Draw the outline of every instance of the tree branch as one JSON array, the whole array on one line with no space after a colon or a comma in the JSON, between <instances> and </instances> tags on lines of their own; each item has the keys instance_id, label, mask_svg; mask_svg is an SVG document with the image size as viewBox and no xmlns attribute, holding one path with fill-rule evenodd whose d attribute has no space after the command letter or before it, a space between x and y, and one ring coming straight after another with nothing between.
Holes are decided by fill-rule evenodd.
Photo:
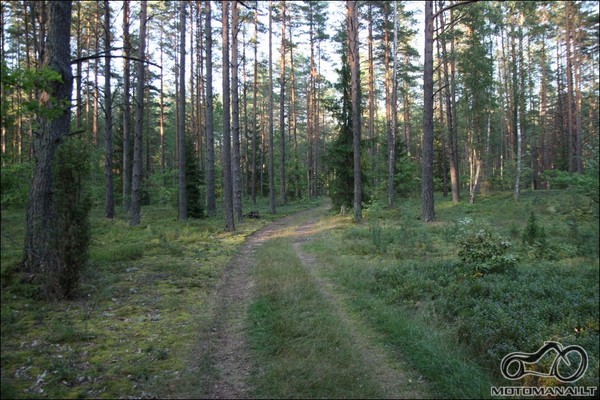
<instances>
[{"instance_id":1,"label":"tree branch","mask_svg":"<svg viewBox=\"0 0 600 400\"><path fill-rule=\"evenodd\" d=\"M103 58L105 57L104 51L99 53L88 56L78 58L70 60L70 64L75 64L80 63L87 60ZM140 61L156 67L162 69L162 66L152 62L148 60L143 60L139 58L131 56L119 55L116 56L111 54L110 57L113 58L122 58L135 61Z\"/></svg>"},{"instance_id":2,"label":"tree branch","mask_svg":"<svg viewBox=\"0 0 600 400\"><path fill-rule=\"evenodd\" d=\"M452 4L449 6L445 7L434 14L432 15L432 19L433 19L437 18L440 14L452 9L456 7L472 3L479 1L480 0L468 0L464 1Z\"/></svg>"}]
</instances>

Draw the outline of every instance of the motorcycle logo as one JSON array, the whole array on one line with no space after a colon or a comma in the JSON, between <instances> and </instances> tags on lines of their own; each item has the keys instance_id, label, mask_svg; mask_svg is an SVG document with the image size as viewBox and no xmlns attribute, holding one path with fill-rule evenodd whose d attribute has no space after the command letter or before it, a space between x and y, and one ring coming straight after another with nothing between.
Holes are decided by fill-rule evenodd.
<instances>
[{"instance_id":1,"label":"motorcycle logo","mask_svg":"<svg viewBox=\"0 0 600 400\"><path fill-rule=\"evenodd\" d=\"M584 375L588 366L588 356L585 350L581 346L573 345L563 347L561 343L553 341L548 341L539 349L534 353L514 352L507 355L501 360L501 372L504 377L511 380L516 380L521 378L526 375L530 375L542 377L553 377L564 383L571 383L576 381ZM526 370L525 364L534 364L541 359L548 353L554 351L557 353L551 365L550 371L547 373L529 370ZM565 374L561 373L561 364L563 363L570 367L572 362L580 362L576 371L571 373L572 368ZM572 355L570 360L568 355Z\"/></svg>"}]
</instances>

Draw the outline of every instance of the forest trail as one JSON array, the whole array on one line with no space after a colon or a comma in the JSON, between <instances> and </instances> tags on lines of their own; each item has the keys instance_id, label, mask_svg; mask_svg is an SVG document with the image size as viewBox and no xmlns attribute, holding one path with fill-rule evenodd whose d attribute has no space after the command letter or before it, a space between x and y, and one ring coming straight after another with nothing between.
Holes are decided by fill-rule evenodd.
<instances>
[{"instance_id":1,"label":"forest trail","mask_svg":"<svg viewBox=\"0 0 600 400\"><path fill-rule=\"evenodd\" d=\"M237 255L232 258L224 272L212 300L210 323L203 334L201 348L210 363L210 375L201 378L205 381L202 395L209 398L248 398L252 396L252 389L249 383L253 366L246 321L249 306L252 301L255 284L253 270L256 264L254 253L259 246L283 233L287 236L292 232L294 250L319 290L340 319L348 328L349 335L354 348L384 393L386 398L427 398L426 383L421 381L410 381L408 375L403 370L402 362L394 359L398 354L389 355L377 341L377 335L348 311L340 294L335 292L332 283L320 276L317 269L322 268L315 256L302 249L302 244L311 240L316 233L316 224L326 211L326 205L317 208L297 213L274 222L262 228L249 236Z\"/></svg>"}]
</instances>

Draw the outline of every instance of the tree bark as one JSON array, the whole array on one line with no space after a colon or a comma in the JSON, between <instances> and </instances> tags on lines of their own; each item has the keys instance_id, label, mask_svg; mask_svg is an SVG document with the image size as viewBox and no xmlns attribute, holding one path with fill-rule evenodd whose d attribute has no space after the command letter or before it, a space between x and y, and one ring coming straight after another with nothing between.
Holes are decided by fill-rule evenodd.
<instances>
[{"instance_id":1,"label":"tree bark","mask_svg":"<svg viewBox=\"0 0 600 400\"><path fill-rule=\"evenodd\" d=\"M282 11L282 26L281 57L280 90L280 116L279 120L280 124L280 190L280 201L281 205L285 205L287 202L286 189L286 172L285 165L286 159L285 124L285 85L286 81L285 72L285 61L286 39L286 9L285 2L281 1Z\"/></svg>"},{"instance_id":2,"label":"tree bark","mask_svg":"<svg viewBox=\"0 0 600 400\"><path fill-rule=\"evenodd\" d=\"M391 94L391 105L390 109L391 113L391 127L388 138L388 207L394 207L395 188L394 184L395 174L396 152L395 154L396 140L397 114L397 57L398 35L397 6L396 1L395 0L392 4L394 8L393 14L394 16L394 31L393 44L392 67Z\"/></svg>"},{"instance_id":3,"label":"tree bark","mask_svg":"<svg viewBox=\"0 0 600 400\"><path fill-rule=\"evenodd\" d=\"M424 76L423 80L424 102L424 128L422 150L422 191L421 195L422 207L421 219L425 222L435 221L434 198L433 166L434 160L433 141L434 137L433 126L433 26L433 5L432 1L425 1L425 31L424 54Z\"/></svg>"},{"instance_id":4,"label":"tree bark","mask_svg":"<svg viewBox=\"0 0 600 400\"><path fill-rule=\"evenodd\" d=\"M215 160L214 143L213 120L214 116L213 103L213 94L212 71L213 67L212 54L212 45L211 2L206 0L206 18L205 22L206 42L206 127L206 152L207 200L207 212L210 217L216 216L215 174Z\"/></svg>"},{"instance_id":5,"label":"tree bark","mask_svg":"<svg viewBox=\"0 0 600 400\"><path fill-rule=\"evenodd\" d=\"M368 81L369 93L368 106L369 120L368 124L369 138L369 157L371 164L372 183L374 188L376 186L376 182L375 178L376 174L376 166L375 117L375 87L374 64L374 49L373 26L373 2L369 2L368 5Z\"/></svg>"},{"instance_id":6,"label":"tree bark","mask_svg":"<svg viewBox=\"0 0 600 400\"><path fill-rule=\"evenodd\" d=\"M135 127L133 157L132 180L132 199L130 221L130 226L138 226L140 223L141 204L142 194L141 188L142 178L143 150L143 141L144 99L145 73L144 63L146 42L147 10L147 1L141 1L140 27L139 44L139 51L137 64L136 103L136 110L135 114L136 122Z\"/></svg>"},{"instance_id":7,"label":"tree bark","mask_svg":"<svg viewBox=\"0 0 600 400\"><path fill-rule=\"evenodd\" d=\"M258 2L254 14L254 71L253 94L253 124L252 147L252 161L251 192L252 204L256 206L256 183L257 179L256 162L257 139L258 133L258 121L257 106L258 96L257 98L258 90L258 59L257 55L258 45Z\"/></svg>"},{"instance_id":8,"label":"tree bark","mask_svg":"<svg viewBox=\"0 0 600 400\"><path fill-rule=\"evenodd\" d=\"M178 212L178 218L181 222L187 220L187 205L186 182L186 159L185 142L186 116L185 112L186 108L185 85L185 54L186 32L186 1L180 1L180 47L179 54L180 58L179 69L179 96L178 100L179 104L179 117L177 130L178 152L178 191L179 197Z\"/></svg>"},{"instance_id":9,"label":"tree bark","mask_svg":"<svg viewBox=\"0 0 600 400\"><path fill-rule=\"evenodd\" d=\"M291 123L292 127L294 146L294 173L295 197L299 200L301 196L299 162L298 151L298 144L297 123L298 119L296 95L296 84L293 49L294 48L293 41L293 35L292 30L293 24L289 24L290 52L290 68L291 90L291 105L292 119Z\"/></svg>"},{"instance_id":10,"label":"tree bark","mask_svg":"<svg viewBox=\"0 0 600 400\"><path fill-rule=\"evenodd\" d=\"M448 63L448 56L446 37L443 33L440 40L443 53L443 64L445 107L446 114L447 130L450 176L450 180L453 204L458 204L460 200L459 181L459 172L458 155L456 139L456 122L454 118L455 114L453 110L456 106L452 99L451 93L454 89L454 75L450 73ZM439 13L440 29L445 30L444 13ZM442 9L442 1L440 0L438 9Z\"/></svg>"},{"instance_id":11,"label":"tree bark","mask_svg":"<svg viewBox=\"0 0 600 400\"><path fill-rule=\"evenodd\" d=\"M226 223L225 228L226 232L235 230L235 226L233 206L233 185L232 178L231 145L230 84L230 70L229 65L230 61L229 44L229 0L222 0L222 49L223 69L222 80L223 102L223 173L224 177L223 182L225 219Z\"/></svg>"},{"instance_id":12,"label":"tree bark","mask_svg":"<svg viewBox=\"0 0 600 400\"><path fill-rule=\"evenodd\" d=\"M239 95L239 87L238 70L239 66L238 49L239 17L238 0L233 0L231 4L232 6L232 46L231 69L231 88L232 110L233 157L232 164L234 200L234 213L238 222L243 222L242 195L241 166L240 151L240 118Z\"/></svg>"},{"instance_id":13,"label":"tree bark","mask_svg":"<svg viewBox=\"0 0 600 400\"><path fill-rule=\"evenodd\" d=\"M352 118L353 141L354 183L354 197L353 201L354 213L354 221L359 222L362 218L362 195L360 142L361 138L360 103L360 75L359 52L359 40L358 5L358 1L347 0L347 23L349 52L348 50L351 73Z\"/></svg>"},{"instance_id":14,"label":"tree bark","mask_svg":"<svg viewBox=\"0 0 600 400\"><path fill-rule=\"evenodd\" d=\"M110 55L111 51L111 39L110 32L111 28L110 21L110 9L109 0L104 0L105 12L104 16L105 44L105 58L104 73L105 77L104 94L105 128L105 217L113 220L115 211L114 189L113 168L113 147L112 116L111 74L111 59Z\"/></svg>"},{"instance_id":15,"label":"tree bark","mask_svg":"<svg viewBox=\"0 0 600 400\"><path fill-rule=\"evenodd\" d=\"M123 208L125 212L129 212L131 205L132 172L131 153L131 122L130 89L130 63L129 59L131 46L129 28L130 21L129 0L125 0L123 14L123 43L124 57L123 88L123 151L123 168L122 172L123 190Z\"/></svg>"},{"instance_id":16,"label":"tree bark","mask_svg":"<svg viewBox=\"0 0 600 400\"><path fill-rule=\"evenodd\" d=\"M275 198L275 191L274 182L275 178L274 165L274 140L273 101L273 79L272 50L272 0L270 0L269 7L269 90L268 94L269 120L269 197L270 213L274 214L276 213Z\"/></svg>"},{"instance_id":17,"label":"tree bark","mask_svg":"<svg viewBox=\"0 0 600 400\"><path fill-rule=\"evenodd\" d=\"M40 127L39 134L35 135L33 145L34 167L33 176L30 188L26 219L26 227L23 264L25 269L41 276L43 295L48 299L58 298L62 296L59 276L63 263L58 252L58 244L57 219L53 201L52 166L56 151L62 138L70 134L70 102L73 83L70 61L70 30L63 27L71 27L71 1L50 1L49 6L49 28L43 65L59 73L62 79L50 83L47 91L42 91L39 100L43 109L57 114L51 118L42 112L39 119Z\"/></svg>"}]
</instances>

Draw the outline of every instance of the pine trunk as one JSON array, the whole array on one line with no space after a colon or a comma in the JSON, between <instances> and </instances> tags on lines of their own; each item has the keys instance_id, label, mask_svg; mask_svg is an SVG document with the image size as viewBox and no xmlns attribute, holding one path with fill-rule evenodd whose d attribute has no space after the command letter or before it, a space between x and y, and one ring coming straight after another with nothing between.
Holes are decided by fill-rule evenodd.
<instances>
[{"instance_id":1,"label":"pine trunk","mask_svg":"<svg viewBox=\"0 0 600 400\"><path fill-rule=\"evenodd\" d=\"M144 64L146 39L147 13L147 2L142 0L141 5L139 47L138 60L136 65L137 71L136 96L136 110L135 115L136 119L134 139L132 179L132 198L130 222L130 226L138 226L140 222L142 191L141 185L142 181L143 147L143 141L144 99L145 71Z\"/></svg>"},{"instance_id":2,"label":"pine trunk","mask_svg":"<svg viewBox=\"0 0 600 400\"><path fill-rule=\"evenodd\" d=\"M433 165L434 161L433 141L434 137L433 126L433 33L434 29L433 12L433 1L425 1L425 31L424 54L424 69L423 88L424 96L424 128L422 150L422 191L421 195L422 207L422 213L421 217L424 222L430 222L435 220L434 199Z\"/></svg>"}]
</instances>

